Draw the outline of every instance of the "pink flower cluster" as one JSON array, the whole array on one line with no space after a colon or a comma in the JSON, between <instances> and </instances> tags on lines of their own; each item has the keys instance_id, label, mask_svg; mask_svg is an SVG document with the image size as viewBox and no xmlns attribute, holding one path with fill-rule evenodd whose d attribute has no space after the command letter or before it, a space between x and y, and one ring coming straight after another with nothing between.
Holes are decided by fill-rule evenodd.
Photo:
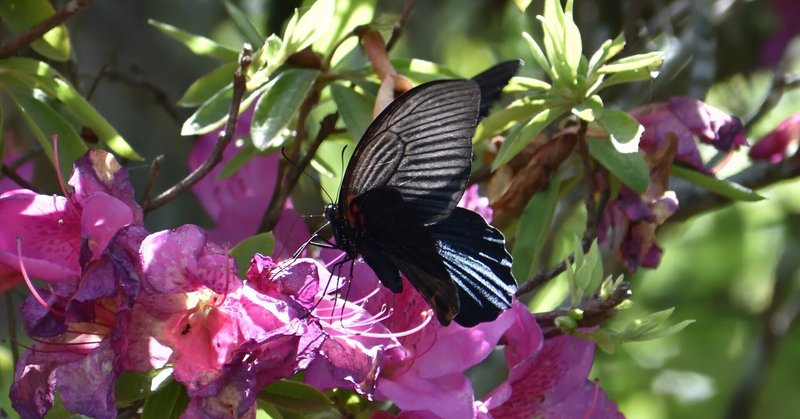
<instances>
[{"instance_id":1,"label":"pink flower cluster","mask_svg":"<svg viewBox=\"0 0 800 419\"><path fill-rule=\"evenodd\" d=\"M135 203L127 173L109 153L91 149L76 165L65 196L47 196L16 189L0 195L0 211L8 226L0 231L0 267L11 276L41 279L45 285L34 289L22 308L25 331L34 341L18 362L10 395L14 408L24 417L42 417L53 407L57 391L64 406L72 412L101 418L117 415L114 386L119 375L126 372L144 372L171 367L173 378L184 386L191 400L183 417L254 416L257 394L270 383L302 371L305 382L321 390L348 388L370 399L390 401L400 410L400 417L582 417L605 418L622 416L595 383L587 380L595 346L591 342L567 336L544 340L532 314L519 302L493 322L466 329L455 324L445 328L435 321L425 301L408 284L400 295L389 292L362 263L351 269L332 263L330 269L317 259L275 259L255 254L243 281L232 258L199 227L188 224L172 230L149 233L142 224L142 209ZM465 372L485 359L502 344L509 377L486 397L477 397ZM277 242L288 243L299 240L278 233ZM374 411L373 417L393 417L389 411Z\"/></svg>"}]
</instances>

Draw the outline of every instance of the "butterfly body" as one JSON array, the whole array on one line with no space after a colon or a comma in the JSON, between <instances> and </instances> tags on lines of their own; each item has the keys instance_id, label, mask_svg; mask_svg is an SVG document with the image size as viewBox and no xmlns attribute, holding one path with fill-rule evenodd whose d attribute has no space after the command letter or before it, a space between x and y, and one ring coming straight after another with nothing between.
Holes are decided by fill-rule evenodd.
<instances>
[{"instance_id":1,"label":"butterfly body","mask_svg":"<svg viewBox=\"0 0 800 419\"><path fill-rule=\"evenodd\" d=\"M465 327L492 320L510 305L516 284L510 270L511 259L505 248L503 235L476 213L456 206L468 183L472 156L472 138L479 116L488 109L487 101L494 100L520 65L517 61L496 66L471 80L456 79L431 82L419 86L398 97L373 122L357 145L343 178L339 201L326 207L325 214L332 228L336 244L352 260L360 256L375 272L382 284L394 292L402 291L401 272L429 303L441 323L447 325L453 320Z\"/></svg>"}]
</instances>

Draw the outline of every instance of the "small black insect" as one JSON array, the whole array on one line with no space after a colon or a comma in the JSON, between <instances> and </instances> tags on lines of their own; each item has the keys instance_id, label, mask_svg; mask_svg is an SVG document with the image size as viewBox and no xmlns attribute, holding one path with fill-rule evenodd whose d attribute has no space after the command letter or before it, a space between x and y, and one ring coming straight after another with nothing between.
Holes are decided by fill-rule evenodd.
<instances>
[{"instance_id":1,"label":"small black insect","mask_svg":"<svg viewBox=\"0 0 800 419\"><path fill-rule=\"evenodd\" d=\"M346 169L337 203L325 207L325 215L332 227L337 247L347 253L348 261L360 256L374 271L384 286L395 292L402 291L401 272L429 303L441 323L447 325L453 320L466 327L493 320L510 305L517 285L511 273L511 257L505 248L503 235L476 213L456 206L468 184L472 158L472 139L479 117L483 117L520 65L519 60L500 63L470 80L460 79L443 80L426 83L410 90L396 99L374 120L358 143Z\"/></svg>"}]
</instances>

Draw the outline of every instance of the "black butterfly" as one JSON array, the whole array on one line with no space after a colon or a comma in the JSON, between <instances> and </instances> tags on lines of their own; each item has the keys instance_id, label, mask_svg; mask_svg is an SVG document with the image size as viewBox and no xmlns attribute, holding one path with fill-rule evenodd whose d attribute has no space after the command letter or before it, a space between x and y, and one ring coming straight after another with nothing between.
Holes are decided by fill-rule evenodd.
<instances>
[{"instance_id":1,"label":"black butterfly","mask_svg":"<svg viewBox=\"0 0 800 419\"><path fill-rule=\"evenodd\" d=\"M456 206L468 184L472 155L472 138L479 118L485 114L519 66L519 60L496 65L471 80L459 79L443 80L426 83L410 90L393 101L371 124L357 145L346 170L339 194L338 204L326 205L325 215L332 227L337 247L346 253L349 261L360 255L374 271L384 286L397 293L402 290L401 271L429 303L441 323L447 325L452 320L467 327L495 319L502 311L510 307L516 284L511 272L511 257L505 248L503 235L476 213Z\"/></svg>"}]
</instances>

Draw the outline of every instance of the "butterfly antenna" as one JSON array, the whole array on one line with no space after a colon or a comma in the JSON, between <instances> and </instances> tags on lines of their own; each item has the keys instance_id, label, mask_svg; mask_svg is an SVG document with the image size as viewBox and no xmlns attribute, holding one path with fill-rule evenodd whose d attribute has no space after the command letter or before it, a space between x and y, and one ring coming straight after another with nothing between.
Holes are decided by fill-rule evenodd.
<instances>
[{"instance_id":1,"label":"butterfly antenna","mask_svg":"<svg viewBox=\"0 0 800 419\"><path fill-rule=\"evenodd\" d=\"M316 185L318 186L320 190L324 193L329 202L333 202L333 200L329 193L325 189L319 181L312 176L305 170L303 170L302 173L305 176ZM281 154L291 165L297 166L297 163L288 156L285 151L285 147L281 147Z\"/></svg>"}]
</instances>

